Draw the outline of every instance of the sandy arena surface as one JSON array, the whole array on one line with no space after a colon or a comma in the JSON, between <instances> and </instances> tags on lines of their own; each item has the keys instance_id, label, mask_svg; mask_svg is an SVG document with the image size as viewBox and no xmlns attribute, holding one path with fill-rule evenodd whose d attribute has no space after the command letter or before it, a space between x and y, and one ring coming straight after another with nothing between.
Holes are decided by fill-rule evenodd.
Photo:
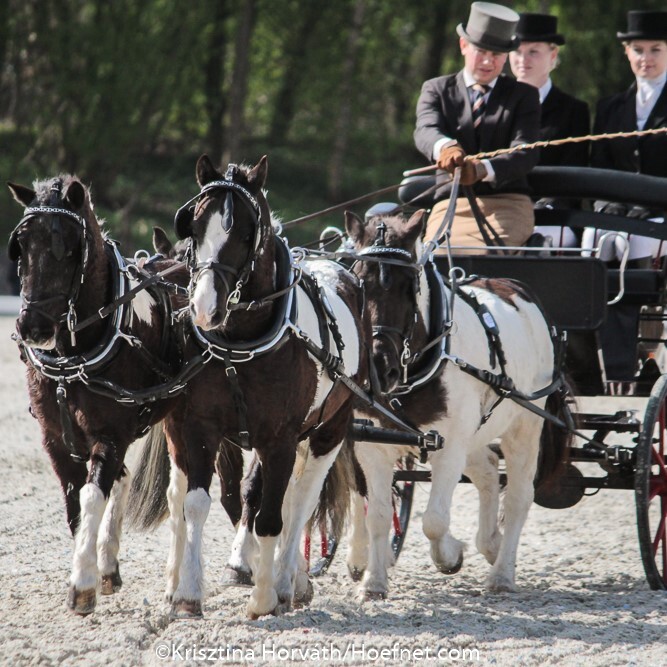
<instances>
[{"instance_id":1,"label":"sandy arena surface","mask_svg":"<svg viewBox=\"0 0 667 667\"><path fill-rule=\"evenodd\" d=\"M84 618L71 615L65 604L72 550L59 484L41 447L38 425L30 416L23 368L11 336L14 318L0 316L0 421L4 445L0 450L0 665L72 665L265 664L433 664L437 662L506 665L667 665L667 596L648 590L638 550L633 492L609 490L584 499L574 508L556 511L533 506L520 544L517 578L521 593L488 595L482 587L489 565L475 550L476 494L466 485L458 486L453 521L454 534L470 544L462 571L447 579L431 565L420 522L429 486L419 485L406 545L391 575L391 594L387 601L359 604L344 564L345 543L327 575L315 580L315 597L309 608L255 621L245 619L245 605L249 590L219 586L234 530L215 497L205 532L205 556L209 591L204 620L170 622L163 596L163 574L169 538L166 524L152 534L124 533L121 549L122 590L114 596L100 598L95 614ZM640 399L599 399L595 407L607 411L644 405ZM134 445L129 463L140 448Z\"/></svg>"}]
</instances>

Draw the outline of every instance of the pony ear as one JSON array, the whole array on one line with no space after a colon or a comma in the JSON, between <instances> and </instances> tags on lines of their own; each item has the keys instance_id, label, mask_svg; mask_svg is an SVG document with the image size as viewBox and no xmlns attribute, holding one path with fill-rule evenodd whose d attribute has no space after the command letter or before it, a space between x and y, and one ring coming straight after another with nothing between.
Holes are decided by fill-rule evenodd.
<instances>
[{"instance_id":1,"label":"pony ear","mask_svg":"<svg viewBox=\"0 0 667 667\"><path fill-rule=\"evenodd\" d=\"M209 183L216 180L222 180L222 175L214 166L211 160L207 154L202 154L197 161L196 166L196 178L198 185L202 188Z\"/></svg>"},{"instance_id":2,"label":"pony ear","mask_svg":"<svg viewBox=\"0 0 667 667\"><path fill-rule=\"evenodd\" d=\"M17 202L27 208L34 200L36 196L35 191L25 186L15 184L11 182L7 182L7 185L11 192L13 197Z\"/></svg>"},{"instance_id":3,"label":"pony ear","mask_svg":"<svg viewBox=\"0 0 667 667\"><path fill-rule=\"evenodd\" d=\"M268 169L268 159L265 154L254 167L247 173L248 184L251 186L257 191L264 187L266 181Z\"/></svg>"},{"instance_id":4,"label":"pony ear","mask_svg":"<svg viewBox=\"0 0 667 667\"><path fill-rule=\"evenodd\" d=\"M166 258L170 257L173 250L173 245L164 230L158 226L153 226L153 235L152 240L155 251Z\"/></svg>"},{"instance_id":5,"label":"pony ear","mask_svg":"<svg viewBox=\"0 0 667 667\"><path fill-rule=\"evenodd\" d=\"M424 230L424 225L426 212L424 209L420 209L411 216L405 224L405 238L414 243L420 237Z\"/></svg>"},{"instance_id":6,"label":"pony ear","mask_svg":"<svg viewBox=\"0 0 667 667\"><path fill-rule=\"evenodd\" d=\"M85 188L78 180L74 180L69 185L65 193L65 198L74 212L82 209L86 199L86 192Z\"/></svg>"},{"instance_id":7,"label":"pony ear","mask_svg":"<svg viewBox=\"0 0 667 667\"><path fill-rule=\"evenodd\" d=\"M348 237L358 245L362 244L365 228L363 220L353 212L345 210L344 214L345 220L345 227Z\"/></svg>"}]
</instances>

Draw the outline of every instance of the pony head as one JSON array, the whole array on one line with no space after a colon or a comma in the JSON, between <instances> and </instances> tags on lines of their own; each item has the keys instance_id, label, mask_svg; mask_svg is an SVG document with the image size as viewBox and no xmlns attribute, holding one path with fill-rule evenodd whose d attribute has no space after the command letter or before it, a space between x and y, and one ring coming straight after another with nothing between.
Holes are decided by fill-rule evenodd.
<instances>
[{"instance_id":1,"label":"pony head","mask_svg":"<svg viewBox=\"0 0 667 667\"><path fill-rule=\"evenodd\" d=\"M382 393L390 393L401 380L402 363L409 354L409 343L415 328L418 309L419 277L420 273L416 265L418 241L423 231L424 211L417 211L408 221L401 215L387 215L373 216L365 222L352 213L346 211L345 218L346 233L353 243L359 259L355 262L354 271L363 282L373 330L373 360Z\"/></svg>"},{"instance_id":2,"label":"pony head","mask_svg":"<svg viewBox=\"0 0 667 667\"><path fill-rule=\"evenodd\" d=\"M191 315L195 324L206 331L223 325L233 303L238 302L241 290L250 278L256 260L263 251L268 234L272 234L270 212L262 190L267 176L267 160L266 155L252 168L230 164L224 174L213 166L208 156L202 155L197 162L196 176L201 192L180 209L176 216L175 224L178 238L191 238L192 249Z\"/></svg>"},{"instance_id":3,"label":"pony head","mask_svg":"<svg viewBox=\"0 0 667 667\"><path fill-rule=\"evenodd\" d=\"M43 349L54 349L60 327L75 316L74 308L84 276L90 249L94 218L87 188L74 176L60 176L34 184L34 189L12 183L7 183L15 200L25 208L24 215L10 236L8 247L9 259L18 262L21 285L22 306L17 323L17 332L26 345Z\"/></svg>"}]
</instances>

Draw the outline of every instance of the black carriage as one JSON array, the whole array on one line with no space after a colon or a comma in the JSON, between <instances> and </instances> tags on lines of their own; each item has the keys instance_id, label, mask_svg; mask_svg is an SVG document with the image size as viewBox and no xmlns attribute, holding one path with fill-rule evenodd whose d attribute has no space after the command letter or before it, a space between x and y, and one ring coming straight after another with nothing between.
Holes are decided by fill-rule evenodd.
<instances>
[{"instance_id":1,"label":"black carriage","mask_svg":"<svg viewBox=\"0 0 667 667\"><path fill-rule=\"evenodd\" d=\"M572 507L585 495L604 489L627 489L635 492L639 547L648 582L652 589L667 590L667 403L667 375L656 361L665 351L666 257L641 265L623 260L614 264L600 261L593 252L583 257L581 249L562 251L539 241L514 254L494 253L483 255L453 255L452 263L470 275L513 278L530 285L556 326L567 334L566 372L572 380L572 393L578 397L611 395L611 389L630 390L634 396L649 397L643 417L630 408L607 414L575 412L576 431L582 443L570 450L569 462L557 488L546 492L536 488L536 503L554 509ZM529 176L535 197L584 201L584 206L569 208L536 208L536 225L565 226L580 230L589 227L650 237L667 242L667 224L620 214L594 212L588 202L603 200L637 206L667 211L667 179L595 169L539 167ZM637 371L633 380L619 386L607 381L599 340L601 328L612 308L624 308L635 315L635 359ZM392 540L394 552L399 554L407 530L415 482L430 482L430 471L409 458L394 474L395 513ZM430 208L434 176L413 176L403 180L398 199L415 208ZM389 434L368 424L355 424L353 437L360 441L406 443L405 437ZM447 276L451 268L445 256L435 260L442 275Z\"/></svg>"}]
</instances>

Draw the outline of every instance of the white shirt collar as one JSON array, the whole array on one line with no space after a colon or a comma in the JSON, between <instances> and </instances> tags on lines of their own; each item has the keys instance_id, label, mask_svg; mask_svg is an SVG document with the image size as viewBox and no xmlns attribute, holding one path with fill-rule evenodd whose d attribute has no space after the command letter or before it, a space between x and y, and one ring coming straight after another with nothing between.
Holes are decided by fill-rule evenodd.
<instances>
[{"instance_id":1,"label":"white shirt collar","mask_svg":"<svg viewBox=\"0 0 667 667\"><path fill-rule=\"evenodd\" d=\"M552 81L549 77L544 85L538 89L540 101L541 105L543 103L553 86Z\"/></svg>"},{"instance_id":2,"label":"white shirt collar","mask_svg":"<svg viewBox=\"0 0 667 667\"><path fill-rule=\"evenodd\" d=\"M472 76L464 67L463 76L464 82L467 88L469 88L476 83L475 79ZM497 77L488 84L487 84L490 90L494 88L499 78Z\"/></svg>"}]
</instances>

